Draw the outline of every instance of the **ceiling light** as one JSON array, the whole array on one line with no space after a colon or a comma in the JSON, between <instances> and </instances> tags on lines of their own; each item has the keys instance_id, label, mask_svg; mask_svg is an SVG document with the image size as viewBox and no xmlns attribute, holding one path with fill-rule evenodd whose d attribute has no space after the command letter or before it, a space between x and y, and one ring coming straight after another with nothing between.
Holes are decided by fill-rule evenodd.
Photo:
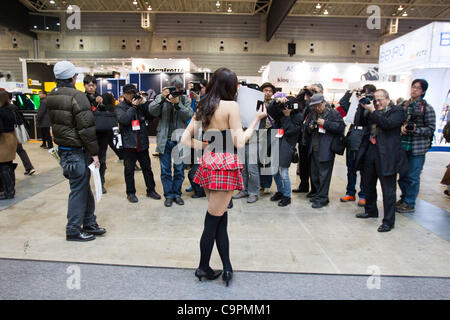
<instances>
[{"instance_id":1,"label":"ceiling light","mask_svg":"<svg viewBox=\"0 0 450 320\"><path fill-rule=\"evenodd\" d=\"M328 12L325 8L324 15L328 15Z\"/></svg>"},{"instance_id":2,"label":"ceiling light","mask_svg":"<svg viewBox=\"0 0 450 320\"><path fill-rule=\"evenodd\" d=\"M319 2L316 6L316 9L320 9L321 7L320 3Z\"/></svg>"},{"instance_id":3,"label":"ceiling light","mask_svg":"<svg viewBox=\"0 0 450 320\"><path fill-rule=\"evenodd\" d=\"M232 9L230 8L229 7L227 11L230 13L232 12Z\"/></svg>"},{"instance_id":4,"label":"ceiling light","mask_svg":"<svg viewBox=\"0 0 450 320\"><path fill-rule=\"evenodd\" d=\"M138 5L137 0L134 0L133 3L133 5L137 5L137 3Z\"/></svg>"},{"instance_id":5,"label":"ceiling light","mask_svg":"<svg viewBox=\"0 0 450 320\"><path fill-rule=\"evenodd\" d=\"M147 10L150 11L152 11L152 7L150 5Z\"/></svg>"},{"instance_id":6,"label":"ceiling light","mask_svg":"<svg viewBox=\"0 0 450 320\"><path fill-rule=\"evenodd\" d=\"M220 7L221 5L219 1L216 2L216 7Z\"/></svg>"},{"instance_id":7,"label":"ceiling light","mask_svg":"<svg viewBox=\"0 0 450 320\"><path fill-rule=\"evenodd\" d=\"M407 12L405 12L401 15L405 17L408 16Z\"/></svg>"},{"instance_id":8,"label":"ceiling light","mask_svg":"<svg viewBox=\"0 0 450 320\"><path fill-rule=\"evenodd\" d=\"M398 9L398 11L402 11L403 9L404 8L400 5Z\"/></svg>"},{"instance_id":9,"label":"ceiling light","mask_svg":"<svg viewBox=\"0 0 450 320\"><path fill-rule=\"evenodd\" d=\"M55 3L55 1L54 0L50 0L49 3L54 5Z\"/></svg>"}]
</instances>

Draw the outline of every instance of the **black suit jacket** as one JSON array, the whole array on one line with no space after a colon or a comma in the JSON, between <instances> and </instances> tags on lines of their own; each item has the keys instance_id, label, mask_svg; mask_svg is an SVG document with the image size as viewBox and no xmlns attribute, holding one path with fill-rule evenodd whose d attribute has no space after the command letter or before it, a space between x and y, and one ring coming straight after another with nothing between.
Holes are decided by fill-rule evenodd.
<instances>
[{"instance_id":1,"label":"black suit jacket","mask_svg":"<svg viewBox=\"0 0 450 320\"><path fill-rule=\"evenodd\" d=\"M335 154L331 150L331 145L334 137L339 135L344 134L346 125L342 117L338 111L334 109L327 108L327 110L323 116L323 119L325 120L324 127L325 131L326 129L326 134L319 134L319 162L325 162L334 160ZM307 138L309 141L309 150L308 154L312 154L312 145L311 141L312 137L312 133L309 127L309 124L312 120L317 119L317 114L314 112L310 112L310 118L306 122L306 132L308 136Z\"/></svg>"},{"instance_id":2,"label":"black suit jacket","mask_svg":"<svg viewBox=\"0 0 450 320\"><path fill-rule=\"evenodd\" d=\"M381 166L383 176L396 175L404 165L404 159L401 144L401 128L406 120L406 115L404 110L402 107L392 106L387 112L375 111L367 117L365 117L362 124L365 126L365 130L361 146L358 152L356 160L356 165L358 169L362 169L364 161L364 157L370 142L370 128L372 124L376 124L379 129L376 138L376 146L380 156Z\"/></svg>"}]
</instances>

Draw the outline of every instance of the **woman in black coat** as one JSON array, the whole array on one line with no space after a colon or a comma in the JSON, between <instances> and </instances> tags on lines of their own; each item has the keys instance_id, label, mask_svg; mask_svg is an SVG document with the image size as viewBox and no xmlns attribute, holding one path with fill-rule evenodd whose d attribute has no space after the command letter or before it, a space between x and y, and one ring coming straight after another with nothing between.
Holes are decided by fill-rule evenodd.
<instances>
[{"instance_id":1,"label":"woman in black coat","mask_svg":"<svg viewBox=\"0 0 450 320\"><path fill-rule=\"evenodd\" d=\"M39 95L40 99L40 106L37 115L37 127L41 130L41 134L42 140L41 148L48 149L53 149L53 143L52 138L50 132L50 128L51 124L47 109L47 95L45 91L41 91Z\"/></svg>"}]
</instances>

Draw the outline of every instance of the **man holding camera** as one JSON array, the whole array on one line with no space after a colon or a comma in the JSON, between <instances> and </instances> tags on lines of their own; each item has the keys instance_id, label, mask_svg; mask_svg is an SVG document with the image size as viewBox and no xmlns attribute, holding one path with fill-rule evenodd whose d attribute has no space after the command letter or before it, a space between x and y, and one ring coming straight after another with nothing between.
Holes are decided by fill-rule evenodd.
<instances>
[{"instance_id":1,"label":"man holding camera","mask_svg":"<svg viewBox=\"0 0 450 320\"><path fill-rule=\"evenodd\" d=\"M333 139L343 134L345 130L345 124L339 112L329 107L322 94L316 94L311 97L310 105L314 111L310 113L305 121L306 127L306 139L310 141L309 146L309 154L311 158L311 173L312 183L317 192L312 196L310 201L313 203L312 208L321 208L329 204L329 200L328 195L335 158L335 154L332 150Z\"/></svg>"},{"instance_id":2,"label":"man holding camera","mask_svg":"<svg viewBox=\"0 0 450 320\"><path fill-rule=\"evenodd\" d=\"M154 176L151 167L151 162L149 154L149 141L146 126L147 106L146 99L137 93L136 87L132 84L128 84L123 87L123 94L124 100L116 106L116 112L120 127L120 131L122 138L124 165L124 172L126 184L126 192L128 201L132 203L137 203L134 175L136 165L136 161L139 161L144 178L147 190L147 197L157 200L162 198L155 190L155 185Z\"/></svg>"},{"instance_id":3,"label":"man holding camera","mask_svg":"<svg viewBox=\"0 0 450 320\"><path fill-rule=\"evenodd\" d=\"M293 190L294 193L309 193L308 196L311 196L317 193L311 180L311 187L310 189L311 171L311 160L308 154L309 146L309 141L303 139L305 128L306 127L302 126L298 139L298 150L299 158L298 169L298 173L300 177L300 183L298 188ZM305 86L299 93L296 98L299 104L299 106L303 114L303 119L306 119L312 110L311 105L310 107L309 102L312 96L317 93L323 93L323 87L320 83L309 86Z\"/></svg>"},{"instance_id":4,"label":"man holding camera","mask_svg":"<svg viewBox=\"0 0 450 320\"><path fill-rule=\"evenodd\" d=\"M279 139L279 171L273 176L277 186L277 191L270 201L279 201L278 205L281 207L285 207L291 203L291 186L289 174L289 168L292 162L298 162L298 155L296 152L296 146L303 120L303 115L300 110L297 100L293 97L279 99L268 107L268 114L275 120L275 126L278 130L278 134L275 136Z\"/></svg>"},{"instance_id":5,"label":"man holding camera","mask_svg":"<svg viewBox=\"0 0 450 320\"><path fill-rule=\"evenodd\" d=\"M401 128L402 144L402 148L405 150L409 165L409 170L401 174L398 182L402 192L401 198L397 203L397 212L402 213L411 213L415 211L416 200L420 190L420 177L425 161L425 155L431 147L433 137L435 132L436 120L435 112L432 106L427 103L424 99L428 86L427 80L417 79L412 82L411 93L411 98L403 106L407 114L406 124Z\"/></svg>"},{"instance_id":6,"label":"man holding camera","mask_svg":"<svg viewBox=\"0 0 450 320\"><path fill-rule=\"evenodd\" d=\"M94 77L90 75L86 75L83 80L83 85L84 83L86 97L87 97L91 105L92 111L97 111L100 104L101 106L103 102L101 95L96 92L97 84L97 79Z\"/></svg>"},{"instance_id":7,"label":"man holding camera","mask_svg":"<svg viewBox=\"0 0 450 320\"><path fill-rule=\"evenodd\" d=\"M366 114L359 119L359 123L365 127L362 142L357 157L356 165L364 170L363 181L366 198L365 213L356 215L357 218L378 218L377 199L377 180L380 180L383 195L384 217L382 225L378 229L379 232L387 232L394 228L395 220L396 178L400 168L401 155L399 151L401 146L400 130L406 118L403 108L396 106L390 101L388 92L384 89L380 89L375 92L375 99L367 104L362 104Z\"/></svg>"},{"instance_id":8,"label":"man holding camera","mask_svg":"<svg viewBox=\"0 0 450 320\"><path fill-rule=\"evenodd\" d=\"M361 89L351 91L347 91L340 101L340 106L337 110L341 112L341 115L346 115L349 111L353 94L355 94L359 101L356 113L352 125L351 125L346 138L349 143L346 149L347 182L347 188L346 195L340 198L340 202L348 202L356 200L356 190L357 172L355 164L357 153L362 140L363 126L360 122L362 118L361 117L364 113L366 102L371 103L374 99L374 95L376 88L374 85L368 84ZM364 174L363 170L360 170L360 176L361 176L358 206L363 207L366 203L366 198L363 185L363 178Z\"/></svg>"},{"instance_id":9,"label":"man holding camera","mask_svg":"<svg viewBox=\"0 0 450 320\"><path fill-rule=\"evenodd\" d=\"M183 90L183 81L180 77L173 79L172 84L175 88L164 88L162 94L158 95L155 99L149 106L149 110L150 114L161 119L157 129L157 146L156 151L160 153L161 179L164 189L165 207L171 207L174 201L179 205L184 205L183 199L181 198L182 192L181 188L184 180L184 163L173 164L173 177L172 174L172 150L177 147L178 142L175 134L175 130L180 129L185 129L189 120L191 119L194 113L191 107L191 99Z\"/></svg>"}]
</instances>

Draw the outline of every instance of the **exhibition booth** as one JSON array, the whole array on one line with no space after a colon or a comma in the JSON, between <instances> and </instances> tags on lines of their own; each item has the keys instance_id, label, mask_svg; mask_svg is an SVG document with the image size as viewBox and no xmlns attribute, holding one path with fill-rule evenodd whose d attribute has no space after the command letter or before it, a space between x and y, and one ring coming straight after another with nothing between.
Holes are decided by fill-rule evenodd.
<instances>
[{"instance_id":1,"label":"exhibition booth","mask_svg":"<svg viewBox=\"0 0 450 320\"><path fill-rule=\"evenodd\" d=\"M408 84L408 92L406 97L409 97L410 84L415 79L425 79L429 84L429 88L426 94L425 99L434 109L436 113L436 131L433 143L432 151L446 151L450 152L450 145L446 145L443 137L442 130L448 120L450 120L449 112L450 98L450 23L446 22L434 22L425 26L384 44L380 48L380 56L379 60L380 74L383 77L394 76L398 77Z\"/></svg>"}]
</instances>

